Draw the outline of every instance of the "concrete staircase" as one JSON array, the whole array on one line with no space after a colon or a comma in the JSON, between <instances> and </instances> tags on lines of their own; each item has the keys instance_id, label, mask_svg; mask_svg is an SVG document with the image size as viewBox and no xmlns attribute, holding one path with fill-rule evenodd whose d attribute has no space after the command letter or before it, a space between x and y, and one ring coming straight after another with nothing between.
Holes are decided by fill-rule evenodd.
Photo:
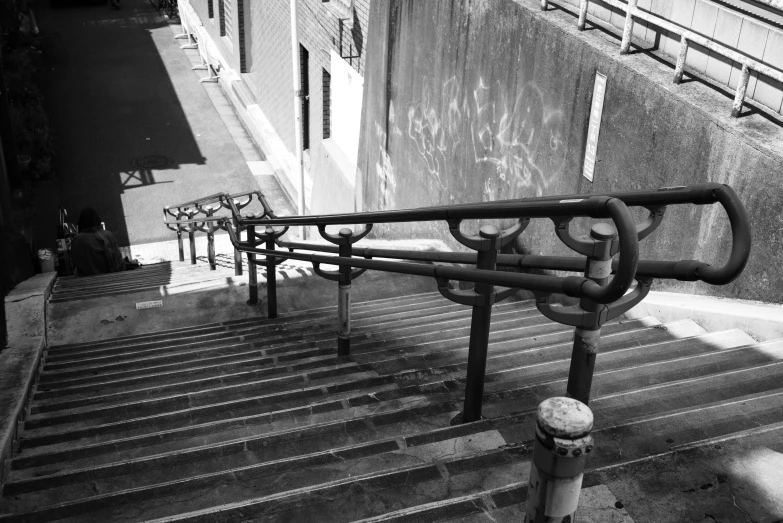
<instances>
[{"instance_id":1,"label":"concrete staircase","mask_svg":"<svg viewBox=\"0 0 783 523\"><path fill-rule=\"evenodd\" d=\"M336 357L334 306L288 313L275 320L252 318L48 348L20 431L17 452L7 463L0 522L222 521L522 521L537 404L548 397L564 395L573 331L541 316L531 302L502 303L494 306L483 421L453 426L449 423L461 411L471 310L448 302L435 292L356 303L351 357ZM717 454L735 452L735 442L783 451L783 340L759 343L739 329L709 333L690 320L665 323L649 317L615 321L604 327L590 406L595 414L595 451L589 458L583 493L584 513L608 501L585 493L649 475L671 473L684 460L697 469ZM609 505L596 508L603 516L585 521L633 521L612 494ZM72 296L72 285L65 279L52 298ZM634 516L636 521L688 521L671 512L672 519Z\"/></svg>"}]
</instances>

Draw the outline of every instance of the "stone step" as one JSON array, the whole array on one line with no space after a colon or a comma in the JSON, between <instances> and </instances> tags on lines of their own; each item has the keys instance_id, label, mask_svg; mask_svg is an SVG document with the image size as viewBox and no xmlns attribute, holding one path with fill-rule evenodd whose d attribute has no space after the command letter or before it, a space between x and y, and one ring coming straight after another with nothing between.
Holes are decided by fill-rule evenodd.
<instances>
[{"instance_id":1,"label":"stone step","mask_svg":"<svg viewBox=\"0 0 783 523\"><path fill-rule=\"evenodd\" d=\"M78 411L67 413L58 413L52 416L42 416L32 417L25 422L26 433L22 444L36 446L48 441L65 441L81 437L95 425L95 430L110 432L126 430L129 420L96 422L95 416L106 414L113 409L103 409L104 411L88 411L83 415ZM198 411L205 415L222 416L224 412L239 408L251 408L262 400L270 401L285 397L285 401L295 401L299 398L306 402L321 393L321 387L311 387L299 390L299 396L284 391L278 395L262 395L240 398L230 401L219 401L199 406L191 405L188 394L170 397L168 400L174 405L188 404L192 409L181 410L169 409L163 412L159 410L152 414L138 418L143 421L148 428L160 423L168 423L169 414L177 419L191 411ZM360 379L359 381L348 379L341 386L343 390L356 390L368 384L375 385L405 386L417 382L440 380L456 372L461 377L464 373L464 357L458 362L447 368L415 370L379 377L375 380ZM607 326L607 330L629 331L626 337L619 336L615 340L610 333L607 337L607 345L627 343L628 335L643 339L649 343L671 339L670 331L654 328L647 328L637 332L631 330L644 322L634 321L620 324ZM545 347L550 339L543 335L538 341L527 339L525 347ZM570 343L560 344L552 347L567 358L570 353ZM125 405L121 405L113 410L116 416L122 415ZM509 357L503 354L490 356L490 362L496 358ZM525 349L516 342L512 349L519 350ZM684 326L693 325L692 322L680 322ZM201 396L207 398L213 393L207 392ZM508 369L508 359L501 364ZM263 382L258 382L255 386L264 387ZM493 377L488 374L487 381L491 382ZM701 332L697 329L685 333ZM497 352L490 346L490 353ZM361 370L365 372L368 367L364 366ZM238 389L249 386L242 384ZM215 410L211 405L219 407ZM673 328L680 324L673 324Z\"/></svg>"},{"instance_id":2,"label":"stone step","mask_svg":"<svg viewBox=\"0 0 783 523\"><path fill-rule=\"evenodd\" d=\"M245 326L260 326L264 325L277 326L285 325L297 320L301 321L315 317L329 317L336 314L336 307L324 307L302 311L294 311L280 314L277 319L256 318L236 320L198 326L186 327L159 331L152 333L121 337L84 343L56 345L48 348L47 352L51 354L73 351L79 352L91 348L112 347L178 339L185 333L199 334L209 332L210 329L223 330ZM439 305L448 305L439 293L425 293L417 295L406 296L363 302L352 302L352 319L362 319L368 317L389 315L395 312L430 308Z\"/></svg>"},{"instance_id":3,"label":"stone step","mask_svg":"<svg viewBox=\"0 0 783 523\"><path fill-rule=\"evenodd\" d=\"M346 521L458 497L471 492L501 487L528 476L534 412L527 415L479 422L441 429L422 435L410 436L342 450L356 454L343 456L324 453L296 458L306 468L297 475L295 462L246 465L219 473L184 478L196 489L183 494L183 482L167 482L144 488L127 488L111 494L97 495L53 505L31 505L32 512L4 517L6 521L46 521L67 517L90 521L134 514L139 500L145 500L145 518L173 516L169 521L244 521L261 517L289 521ZM597 443L588 463L591 470L618 465L669 451L673 441L699 441L704 434L725 436L757 426L750 416L759 415L765 424L783 424L783 411L779 407L783 389L646 418L617 425L600 425L592 432ZM528 437L510 442L499 428L516 427L514 433ZM408 449L423 446L423 453L413 455L418 463L405 465ZM165 496L152 503L148 498L154 491ZM381 452L382 459L367 458L366 452ZM650 437L661 442L640 446L638 439L649 443ZM272 475L265 483L256 474ZM230 481L230 486L215 485L215 481ZM368 495L374 503L359 502ZM316 465L318 458L328 461L325 465ZM475 437L478 449L468 446ZM362 456L354 463L349 459L357 454ZM190 512L183 514L183 506L187 506ZM628 437L618 438L618 432Z\"/></svg>"}]
</instances>

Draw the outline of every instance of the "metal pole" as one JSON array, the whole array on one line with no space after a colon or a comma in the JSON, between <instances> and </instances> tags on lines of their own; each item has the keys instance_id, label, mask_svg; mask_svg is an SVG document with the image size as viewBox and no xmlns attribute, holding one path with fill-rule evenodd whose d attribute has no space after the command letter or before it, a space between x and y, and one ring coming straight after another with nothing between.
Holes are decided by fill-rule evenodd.
<instances>
[{"instance_id":1,"label":"metal pole","mask_svg":"<svg viewBox=\"0 0 783 523\"><path fill-rule=\"evenodd\" d=\"M196 264L196 257L195 234L195 224L190 222L188 232L189 240L190 254L190 258L191 264Z\"/></svg>"},{"instance_id":2,"label":"metal pole","mask_svg":"<svg viewBox=\"0 0 783 523\"><path fill-rule=\"evenodd\" d=\"M586 298L581 298L579 305L583 311L596 313L592 325L575 328L574 341L567 388L568 397L574 398L587 405L589 400L596 358L600 342L600 335L602 320L599 313L606 307ZM603 286L606 285L611 273L612 256L610 254L611 244L617 237L616 229L608 223L597 223L591 228L590 237L596 240L595 256L588 257L588 265L584 276Z\"/></svg>"},{"instance_id":3,"label":"metal pole","mask_svg":"<svg viewBox=\"0 0 783 523\"><path fill-rule=\"evenodd\" d=\"M679 53L675 68L675 73L673 82L676 84L680 84L682 81L687 54L689 46L689 42L687 38L683 35L681 38L680 47Z\"/></svg>"},{"instance_id":4,"label":"metal pole","mask_svg":"<svg viewBox=\"0 0 783 523\"><path fill-rule=\"evenodd\" d=\"M179 256L179 261L183 261L185 260L184 251L184 247L181 227L177 226L177 236Z\"/></svg>"},{"instance_id":5,"label":"metal pole","mask_svg":"<svg viewBox=\"0 0 783 523\"><path fill-rule=\"evenodd\" d=\"M235 275L240 277L243 273L242 262L242 256L240 251L236 248L234 248L234 253ZM236 236L239 240L241 237L241 228L239 222L237 218L233 218L233 223L235 230ZM232 226L227 224L227 228L228 227ZM250 240L250 238L247 239Z\"/></svg>"},{"instance_id":6,"label":"metal pole","mask_svg":"<svg viewBox=\"0 0 783 523\"><path fill-rule=\"evenodd\" d=\"M633 15L637 6L638 0L628 0L626 16L620 50L620 54L628 54L631 42L634 23Z\"/></svg>"},{"instance_id":7,"label":"metal pole","mask_svg":"<svg viewBox=\"0 0 783 523\"><path fill-rule=\"evenodd\" d=\"M744 101L749 80L750 70L747 64L743 64L741 76L739 83L738 83L733 104L731 116L736 118L740 115Z\"/></svg>"},{"instance_id":8,"label":"metal pole","mask_svg":"<svg viewBox=\"0 0 783 523\"><path fill-rule=\"evenodd\" d=\"M548 6L548 0L540 0L540 7L543 11L547 10Z\"/></svg>"},{"instance_id":9,"label":"metal pole","mask_svg":"<svg viewBox=\"0 0 783 523\"><path fill-rule=\"evenodd\" d=\"M585 27L588 8L588 0L580 0L579 12L578 21L577 27L579 31L583 31Z\"/></svg>"},{"instance_id":10,"label":"metal pole","mask_svg":"<svg viewBox=\"0 0 783 523\"><path fill-rule=\"evenodd\" d=\"M462 421L466 423L481 419L484 385L491 318L491 304L489 298L494 292L494 285L476 283L474 289L475 293L485 299L473 306L469 347L466 387ZM493 242L489 249L477 252L477 268L494 271L496 267L497 251ZM482 238L495 239L499 237L500 231L492 225L485 225L480 228L479 234Z\"/></svg>"},{"instance_id":11,"label":"metal pole","mask_svg":"<svg viewBox=\"0 0 783 523\"><path fill-rule=\"evenodd\" d=\"M276 258L272 256L266 255L267 300L268 318L277 318L276 280ZM271 227L267 227L265 232L267 236L265 245L267 250L275 250L274 231ZM248 242L254 242L255 238L248 237Z\"/></svg>"},{"instance_id":12,"label":"metal pole","mask_svg":"<svg viewBox=\"0 0 783 523\"><path fill-rule=\"evenodd\" d=\"M298 37L297 14L296 0L290 0L291 28L292 42L291 40L292 52L293 82L294 98L294 114L295 136L296 156L299 169L299 191L298 212L300 216L305 215L305 183L303 157L302 102L300 60L301 61ZM302 226L301 231L302 239L306 239L306 226Z\"/></svg>"},{"instance_id":13,"label":"metal pole","mask_svg":"<svg viewBox=\"0 0 783 523\"><path fill-rule=\"evenodd\" d=\"M208 261L210 266L210 270L216 270L216 257L214 241L214 233L210 224L209 232L207 234L208 246Z\"/></svg>"},{"instance_id":14,"label":"metal pole","mask_svg":"<svg viewBox=\"0 0 783 523\"><path fill-rule=\"evenodd\" d=\"M352 268L349 266L340 266L339 270L340 276L338 292L338 356L346 356L350 354L351 311L351 276ZM339 256L345 258L350 258L352 255L352 244L351 239L353 235L353 231L349 228L343 228L339 232L341 242L339 246Z\"/></svg>"},{"instance_id":15,"label":"metal pole","mask_svg":"<svg viewBox=\"0 0 783 523\"><path fill-rule=\"evenodd\" d=\"M258 302L257 268L255 263L256 255L253 253L247 252L248 266L248 274L249 294L249 298L247 302L248 305L256 305ZM251 245L255 245L255 226L250 225L247 229L248 239Z\"/></svg>"},{"instance_id":16,"label":"metal pole","mask_svg":"<svg viewBox=\"0 0 783 523\"><path fill-rule=\"evenodd\" d=\"M578 504L587 456L593 450L593 440L590 434L593 424L593 414L587 406L574 399L558 397L548 399L540 404L537 413L536 434L531 465L525 519L525 523L564 523L573 521Z\"/></svg>"}]
</instances>

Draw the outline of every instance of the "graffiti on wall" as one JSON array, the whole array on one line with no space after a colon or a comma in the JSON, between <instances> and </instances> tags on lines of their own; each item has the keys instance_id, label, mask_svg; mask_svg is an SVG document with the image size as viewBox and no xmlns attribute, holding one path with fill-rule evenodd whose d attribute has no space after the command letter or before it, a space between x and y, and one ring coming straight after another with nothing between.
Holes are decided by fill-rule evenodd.
<instances>
[{"instance_id":1,"label":"graffiti on wall","mask_svg":"<svg viewBox=\"0 0 783 523\"><path fill-rule=\"evenodd\" d=\"M408 107L407 133L423 163L430 190L447 190L452 193L464 191L467 185L465 169L451 168L457 159L467 155L474 164L492 167L481 171L485 179L482 198L487 201L530 195L543 195L553 177L558 176L563 168L564 155L562 112L548 109L540 89L528 83L511 99L499 81L490 87L481 76L474 90L462 89L456 77L452 77L440 86L439 92L431 90L425 77L420 100Z\"/></svg>"}]
</instances>

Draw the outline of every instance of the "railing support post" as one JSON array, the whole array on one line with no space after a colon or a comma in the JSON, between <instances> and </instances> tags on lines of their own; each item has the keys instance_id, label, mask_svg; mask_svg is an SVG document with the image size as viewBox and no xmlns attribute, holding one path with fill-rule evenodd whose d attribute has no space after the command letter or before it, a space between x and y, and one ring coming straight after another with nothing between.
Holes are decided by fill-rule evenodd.
<instances>
[{"instance_id":1,"label":"railing support post","mask_svg":"<svg viewBox=\"0 0 783 523\"><path fill-rule=\"evenodd\" d=\"M182 230L180 226L177 226L177 237L179 257L179 261L184 262L185 258L184 253L184 246L182 234Z\"/></svg>"},{"instance_id":2,"label":"railing support post","mask_svg":"<svg viewBox=\"0 0 783 523\"><path fill-rule=\"evenodd\" d=\"M272 319L277 317L277 304L276 281L276 271L277 259L273 256L266 255L267 301L268 318ZM276 246L274 236L274 230L270 227L266 227L266 241L265 246L267 250L275 250ZM254 242L255 238L251 239L248 235L248 241Z\"/></svg>"},{"instance_id":3,"label":"railing support post","mask_svg":"<svg viewBox=\"0 0 783 523\"><path fill-rule=\"evenodd\" d=\"M240 251L235 247L234 252L235 275L240 277L243 273L242 262L242 256ZM233 224L237 238L241 240L241 227L237 218L235 216L233 219ZM229 227L232 225L228 224L226 225ZM248 236L248 242L250 239Z\"/></svg>"},{"instance_id":4,"label":"railing support post","mask_svg":"<svg viewBox=\"0 0 783 523\"><path fill-rule=\"evenodd\" d=\"M588 0L580 0L580 4L579 8L578 19L577 27L579 31L583 31L585 28L586 21L588 9Z\"/></svg>"},{"instance_id":5,"label":"railing support post","mask_svg":"<svg viewBox=\"0 0 783 523\"><path fill-rule=\"evenodd\" d=\"M548 9L548 0L540 0L540 7L542 11L544 11Z\"/></svg>"},{"instance_id":6,"label":"railing support post","mask_svg":"<svg viewBox=\"0 0 783 523\"><path fill-rule=\"evenodd\" d=\"M567 393L568 397L574 398L587 405L589 400L596 358L599 349L601 326L605 320L601 314L606 311L606 307L586 298L581 298L579 305L582 310L588 313L593 313L594 319L590 325L575 328L574 341L567 387ZM616 229L612 225L605 223L597 223L591 228L590 237L596 241L595 255L588 258L585 276L603 286L607 284L612 268L611 245L617 237Z\"/></svg>"},{"instance_id":7,"label":"railing support post","mask_svg":"<svg viewBox=\"0 0 783 523\"><path fill-rule=\"evenodd\" d=\"M561 523L574 521L574 516L577 509L587 456L593 450L593 440L590 434L593 424L593 414L587 406L574 399L557 397L548 399L540 404L537 413L536 434L531 465L525 519L525 523Z\"/></svg>"},{"instance_id":8,"label":"railing support post","mask_svg":"<svg viewBox=\"0 0 783 523\"><path fill-rule=\"evenodd\" d=\"M207 234L208 261L210 266L210 270L216 270L216 257L214 239L214 233L210 224L209 226L210 228Z\"/></svg>"},{"instance_id":9,"label":"railing support post","mask_svg":"<svg viewBox=\"0 0 783 523\"><path fill-rule=\"evenodd\" d=\"M684 69L686 61L688 49L689 49L689 42L687 38L683 35L681 38L680 47L678 57L675 68L675 72L673 82L676 84L680 84L684 73Z\"/></svg>"},{"instance_id":10,"label":"railing support post","mask_svg":"<svg viewBox=\"0 0 783 523\"><path fill-rule=\"evenodd\" d=\"M190 258L191 264L195 265L197 263L196 256L195 233L196 228L194 223L190 223L188 232L190 252Z\"/></svg>"},{"instance_id":11,"label":"railing support post","mask_svg":"<svg viewBox=\"0 0 783 523\"><path fill-rule=\"evenodd\" d=\"M470 336L465 396L462 420L465 423L476 421L481 418L488 346L489 340L492 303L490 299L495 290L493 285L476 283L474 288L477 298L484 298L473 306ZM500 235L500 231L492 225L481 226L479 233L479 237L493 240L491 246L486 250L477 250L477 269L495 270L497 261L497 251L495 247L495 241Z\"/></svg>"},{"instance_id":12,"label":"railing support post","mask_svg":"<svg viewBox=\"0 0 783 523\"><path fill-rule=\"evenodd\" d=\"M742 67L741 77L737 86L732 109L731 116L735 118L740 116L745 97L750 75L750 68L744 63Z\"/></svg>"},{"instance_id":13,"label":"railing support post","mask_svg":"<svg viewBox=\"0 0 783 523\"><path fill-rule=\"evenodd\" d=\"M247 303L249 305L256 305L258 301L257 267L255 263L256 259L255 253L247 252L248 266L248 274L249 296ZM251 247L255 247L255 226L250 225L247 229L248 241Z\"/></svg>"},{"instance_id":14,"label":"railing support post","mask_svg":"<svg viewBox=\"0 0 783 523\"><path fill-rule=\"evenodd\" d=\"M338 291L338 356L346 356L350 354L351 312L351 277L352 267L348 266L340 266L339 271L340 277ZM345 258L350 258L352 255L352 241L353 231L349 228L344 228L339 231L340 242L339 247L339 256Z\"/></svg>"},{"instance_id":15,"label":"railing support post","mask_svg":"<svg viewBox=\"0 0 783 523\"><path fill-rule=\"evenodd\" d=\"M628 0L627 7L626 16L623 33L620 50L621 55L627 54L629 51L632 37L634 22L633 15L637 6L638 0Z\"/></svg>"}]
</instances>

